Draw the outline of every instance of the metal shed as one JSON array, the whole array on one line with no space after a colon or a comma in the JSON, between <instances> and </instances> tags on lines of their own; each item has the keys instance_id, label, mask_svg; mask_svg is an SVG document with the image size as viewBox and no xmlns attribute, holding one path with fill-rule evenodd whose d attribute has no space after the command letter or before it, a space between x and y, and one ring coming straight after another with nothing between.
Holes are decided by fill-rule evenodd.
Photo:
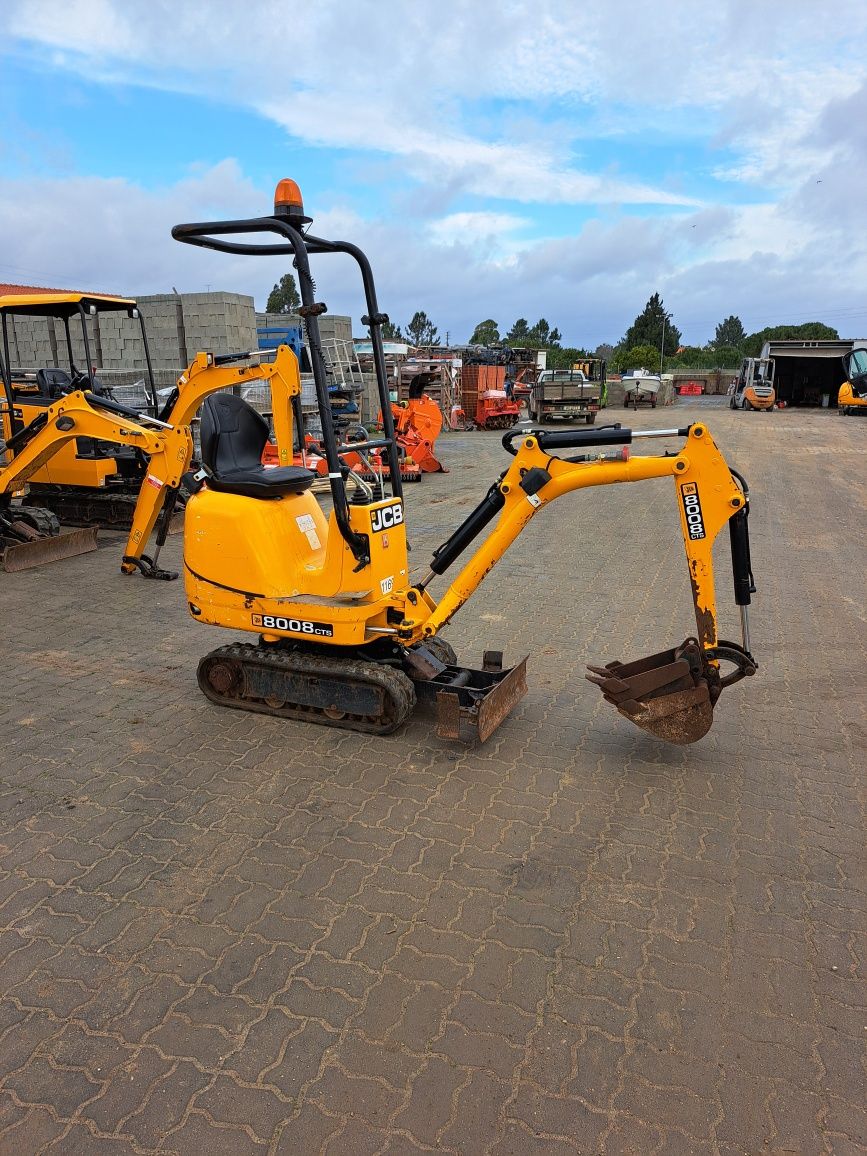
<instances>
[{"instance_id":1,"label":"metal shed","mask_svg":"<svg viewBox=\"0 0 867 1156\"><path fill-rule=\"evenodd\" d=\"M845 379L842 357L851 351L855 342L851 340L774 340L763 343L761 356L773 358L775 362L775 384L778 400L793 406L827 406L836 407L838 390Z\"/></svg>"}]
</instances>

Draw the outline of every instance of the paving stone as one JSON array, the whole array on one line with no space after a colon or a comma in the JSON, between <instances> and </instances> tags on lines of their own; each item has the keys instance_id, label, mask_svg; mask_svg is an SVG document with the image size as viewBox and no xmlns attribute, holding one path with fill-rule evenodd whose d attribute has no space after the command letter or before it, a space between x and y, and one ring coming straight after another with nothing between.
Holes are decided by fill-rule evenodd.
<instances>
[{"instance_id":1,"label":"paving stone","mask_svg":"<svg viewBox=\"0 0 867 1156\"><path fill-rule=\"evenodd\" d=\"M677 424L703 419L751 482L757 595L752 620L758 677L723 692L710 735L690 748L665 747L632 728L583 681L584 662L631 658L673 644L693 631L672 490L650 484L600 488L535 519L447 631L462 659L477 663L486 647L530 654L528 695L484 747L459 747L436 737L421 711L392 737L363 736L214 708L195 690L194 661L210 644L174 589L107 577L97 607L75 597L123 544L22 575L3 575L4 615L22 621L35 602L46 608L42 635L10 634L3 661L16 674L0 712L0 1116L0 1150L92 1154L107 1151L340 1153L642 1153L730 1156L765 1151L856 1153L867 1141L863 1094L867 912L863 886L863 709L851 690L866 639L861 539L851 531L851 466L863 449L859 424L813 410L785 411L759 423L707 400L676 407ZM428 477L407 496L414 574L505 465L498 435L450 432L437 445L452 472ZM722 633L737 636L723 543L717 582ZM166 335L176 342L176 301L166 300ZM178 566L182 542L170 536L163 557ZM638 427L665 424L654 413L629 415ZM188 303L206 325L210 300ZM806 525L804 511L819 508L821 526Z\"/></svg>"}]
</instances>

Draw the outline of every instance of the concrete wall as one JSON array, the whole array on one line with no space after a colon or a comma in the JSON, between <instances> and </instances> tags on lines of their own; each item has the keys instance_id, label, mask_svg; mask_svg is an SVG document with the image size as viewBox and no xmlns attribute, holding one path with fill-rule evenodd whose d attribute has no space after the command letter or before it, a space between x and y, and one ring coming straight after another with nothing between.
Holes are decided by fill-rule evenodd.
<instances>
[{"instance_id":1,"label":"concrete wall","mask_svg":"<svg viewBox=\"0 0 867 1156\"><path fill-rule=\"evenodd\" d=\"M138 297L138 302L143 313L153 367L179 373L201 349L217 354L257 349L256 318L253 298L246 295L220 292L196 294L168 294ZM146 362L139 321L120 313L103 313L87 321L91 358L100 370L146 370ZM33 368L68 364L63 324L38 318L16 317L10 328L12 361L19 367ZM85 361L79 321L73 320L70 325L75 363L83 368Z\"/></svg>"}]
</instances>

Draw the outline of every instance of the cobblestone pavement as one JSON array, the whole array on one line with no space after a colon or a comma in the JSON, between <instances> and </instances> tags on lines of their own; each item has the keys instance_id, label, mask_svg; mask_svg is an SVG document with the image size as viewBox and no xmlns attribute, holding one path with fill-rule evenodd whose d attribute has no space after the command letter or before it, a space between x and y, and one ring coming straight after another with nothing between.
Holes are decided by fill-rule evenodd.
<instances>
[{"instance_id":1,"label":"cobblestone pavement","mask_svg":"<svg viewBox=\"0 0 867 1156\"><path fill-rule=\"evenodd\" d=\"M486 746L468 751L436 739L421 716L393 738L370 738L217 709L195 686L197 656L231 637L186 618L181 588L118 575L118 546L29 573L2 576L4 693L0 705L0 1151L19 1153L418 1153L854 1153L867 1151L862 1066L865 1038L865 863L858 794L864 750L864 422L819 410L743 415L696 405L624 418L649 427L702 418L752 485L754 566L760 587L752 622L760 676L723 694L711 735L691 749L665 747L631 727L583 679L584 662L634 656L679 641L694 629L670 484L613 487L566 498L538 518L449 630L462 658L477 661L485 645L530 655L530 694ZM427 478L409 494L414 566L424 572L431 550L482 495L507 460L494 433L444 436L437 450L453 472ZM738 635L722 535L720 588L724 633ZM164 557L179 561L180 540L172 539Z\"/></svg>"}]
</instances>

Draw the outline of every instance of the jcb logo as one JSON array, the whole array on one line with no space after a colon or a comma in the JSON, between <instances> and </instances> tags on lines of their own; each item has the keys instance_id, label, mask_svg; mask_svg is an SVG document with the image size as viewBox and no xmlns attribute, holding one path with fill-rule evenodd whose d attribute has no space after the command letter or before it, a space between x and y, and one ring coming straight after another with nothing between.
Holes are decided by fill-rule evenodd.
<instances>
[{"instance_id":1,"label":"jcb logo","mask_svg":"<svg viewBox=\"0 0 867 1156\"><path fill-rule=\"evenodd\" d=\"M371 529L375 534L392 528L399 525L403 522L403 510L401 502L396 502L390 505L376 509L371 516Z\"/></svg>"},{"instance_id":2,"label":"jcb logo","mask_svg":"<svg viewBox=\"0 0 867 1156\"><path fill-rule=\"evenodd\" d=\"M704 539L706 535L700 501L696 484L692 482L681 485L681 496L690 540L697 540Z\"/></svg>"}]
</instances>

